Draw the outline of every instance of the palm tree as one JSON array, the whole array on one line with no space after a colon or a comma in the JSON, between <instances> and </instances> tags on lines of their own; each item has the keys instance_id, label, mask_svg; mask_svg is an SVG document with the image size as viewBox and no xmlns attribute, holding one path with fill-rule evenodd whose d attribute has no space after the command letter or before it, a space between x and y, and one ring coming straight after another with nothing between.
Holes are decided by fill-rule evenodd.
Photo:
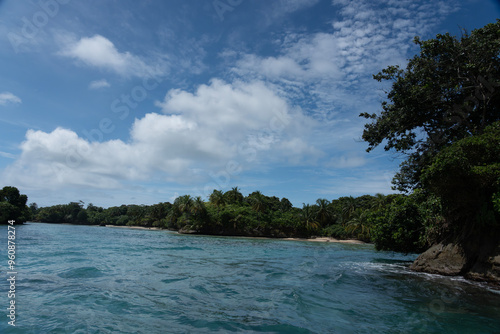
<instances>
[{"instance_id":1,"label":"palm tree","mask_svg":"<svg viewBox=\"0 0 500 334\"><path fill-rule=\"evenodd\" d=\"M349 221L345 227L346 232L357 236L355 237L361 240L369 240L371 233L371 227L368 221L368 210L357 209L352 216L351 220Z\"/></svg>"},{"instance_id":2,"label":"palm tree","mask_svg":"<svg viewBox=\"0 0 500 334\"><path fill-rule=\"evenodd\" d=\"M227 191L224 195L226 198L228 204L240 204L243 200L243 196L241 192L239 191L238 187L233 187L231 190Z\"/></svg>"},{"instance_id":3,"label":"palm tree","mask_svg":"<svg viewBox=\"0 0 500 334\"><path fill-rule=\"evenodd\" d=\"M342 222L341 222L344 227L350 220L356 208L356 204L355 199L352 196L343 198L342 209Z\"/></svg>"},{"instance_id":4,"label":"palm tree","mask_svg":"<svg viewBox=\"0 0 500 334\"><path fill-rule=\"evenodd\" d=\"M220 190L215 190L215 188L209 198L209 200L215 207L219 208L225 206L226 202L223 192Z\"/></svg>"},{"instance_id":5,"label":"palm tree","mask_svg":"<svg viewBox=\"0 0 500 334\"><path fill-rule=\"evenodd\" d=\"M317 222L315 218L318 215L316 215L312 206L308 204L307 205L303 203L303 206L301 214L302 221L309 232L312 232L316 230L320 227L318 222Z\"/></svg>"},{"instance_id":6,"label":"palm tree","mask_svg":"<svg viewBox=\"0 0 500 334\"><path fill-rule=\"evenodd\" d=\"M178 201L178 206L181 213L189 215L191 214L191 210L193 206L193 198L189 195L185 195L180 197L179 197L175 200L174 205L176 201L177 203Z\"/></svg>"},{"instance_id":7,"label":"palm tree","mask_svg":"<svg viewBox=\"0 0 500 334\"><path fill-rule=\"evenodd\" d=\"M255 191L248 197L250 197L250 201L253 211L254 209L257 213L257 217L260 223L261 213L265 212L267 208L267 205L265 197L260 191Z\"/></svg>"},{"instance_id":8,"label":"palm tree","mask_svg":"<svg viewBox=\"0 0 500 334\"><path fill-rule=\"evenodd\" d=\"M282 198L280 202L279 209L282 212L286 212L290 211L293 207L292 203L286 198Z\"/></svg>"},{"instance_id":9,"label":"palm tree","mask_svg":"<svg viewBox=\"0 0 500 334\"><path fill-rule=\"evenodd\" d=\"M259 191L257 191L251 194L251 200L252 208L257 212L264 212L266 208L267 204L266 206L265 196Z\"/></svg>"},{"instance_id":10,"label":"palm tree","mask_svg":"<svg viewBox=\"0 0 500 334\"><path fill-rule=\"evenodd\" d=\"M168 213L167 216L167 220L170 228L177 228L177 222L178 218L182 215L180 208L179 198L176 198L176 199L173 204L171 209Z\"/></svg>"},{"instance_id":11,"label":"palm tree","mask_svg":"<svg viewBox=\"0 0 500 334\"><path fill-rule=\"evenodd\" d=\"M322 226L326 226L329 221L331 220L332 216L332 214L329 206L330 204L329 200L323 199L319 199L316 201L317 207L317 219L321 224Z\"/></svg>"},{"instance_id":12,"label":"palm tree","mask_svg":"<svg viewBox=\"0 0 500 334\"><path fill-rule=\"evenodd\" d=\"M205 204L200 196L199 196L195 198L192 204L191 211L195 216L199 216L201 217L205 215L206 213L206 209Z\"/></svg>"},{"instance_id":13,"label":"palm tree","mask_svg":"<svg viewBox=\"0 0 500 334\"><path fill-rule=\"evenodd\" d=\"M198 230L203 227L203 226L207 221L207 210L205 204L200 196L197 196L192 203L191 210L192 215L193 214L194 220L193 229L194 227L197 231Z\"/></svg>"},{"instance_id":14,"label":"palm tree","mask_svg":"<svg viewBox=\"0 0 500 334\"><path fill-rule=\"evenodd\" d=\"M372 208L372 209L379 210L384 206L387 198L386 196L380 193L377 193L373 199Z\"/></svg>"}]
</instances>

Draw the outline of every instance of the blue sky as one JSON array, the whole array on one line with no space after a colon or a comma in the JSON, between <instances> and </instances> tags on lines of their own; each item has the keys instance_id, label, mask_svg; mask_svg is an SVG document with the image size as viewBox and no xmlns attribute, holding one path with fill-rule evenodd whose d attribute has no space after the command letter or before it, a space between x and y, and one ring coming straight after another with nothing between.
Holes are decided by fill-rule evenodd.
<instances>
[{"instance_id":1,"label":"blue sky","mask_svg":"<svg viewBox=\"0 0 500 334\"><path fill-rule=\"evenodd\" d=\"M361 112L378 112L388 86L372 80L372 75L389 65L402 65L419 50L411 43L415 35L427 39L444 32L460 34L459 27L471 30L495 21L500 15L499 1L477 0L412 1L408 0L275 0L196 0L143 1L61 0L19 1L0 1L0 185L14 185L41 206L80 201L106 207L123 204L150 204L174 200L178 195L208 196L214 188L224 190L238 186L245 195L259 189L263 194L289 198L296 207L322 198L333 199L343 196L392 192L390 181L403 157L378 149L366 154L367 144L360 140L365 120L358 117Z\"/></svg>"}]
</instances>

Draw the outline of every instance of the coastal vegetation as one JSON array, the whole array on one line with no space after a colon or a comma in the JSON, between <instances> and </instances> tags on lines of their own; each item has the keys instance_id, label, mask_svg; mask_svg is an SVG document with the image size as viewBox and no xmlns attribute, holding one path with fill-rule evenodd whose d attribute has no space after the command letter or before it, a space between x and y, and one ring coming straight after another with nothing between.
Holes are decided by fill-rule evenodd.
<instances>
[{"instance_id":1,"label":"coastal vegetation","mask_svg":"<svg viewBox=\"0 0 500 334\"><path fill-rule=\"evenodd\" d=\"M31 218L32 214L26 204L28 199L27 195L20 194L19 190L15 187L9 186L4 186L0 191L0 224L8 224L8 220L14 220L16 224L21 224L25 222Z\"/></svg>"},{"instance_id":2,"label":"coastal vegetation","mask_svg":"<svg viewBox=\"0 0 500 334\"><path fill-rule=\"evenodd\" d=\"M406 69L391 65L373 77L377 80L393 82L391 89L387 94L387 101L382 102L382 111L377 114L360 115L372 121L365 126L363 138L369 145L368 152L384 142L384 148L407 156L393 182L397 190L440 200L440 213L431 225L425 226L424 239L435 245L417 260L412 269L447 274L465 274L476 278L500 281L500 63L500 19L468 34L465 30L459 39L447 33L426 41L416 38L415 42L420 48L420 53L408 61ZM412 230L416 227L411 220L404 224ZM409 207L414 218L418 212ZM390 247L397 246L399 242L393 242Z\"/></svg>"},{"instance_id":3,"label":"coastal vegetation","mask_svg":"<svg viewBox=\"0 0 500 334\"><path fill-rule=\"evenodd\" d=\"M343 197L333 200L319 199L313 204L303 204L302 208L294 207L288 199L265 195L258 191L244 196L236 186L228 191L214 190L207 201L187 195L179 196L173 203L165 202L152 205L124 205L105 209L89 203L85 209L84 202L72 202L68 204L45 207L35 210L33 218L38 221L52 223L154 227L178 231L184 233L237 236L298 237L326 236L341 239L356 239L368 242L374 242L378 249L389 249L404 252L419 252L431 244L424 237L426 230L431 229L435 220L439 218L439 201L434 197L425 197L415 193L409 196L400 194L352 197Z\"/></svg>"}]
</instances>

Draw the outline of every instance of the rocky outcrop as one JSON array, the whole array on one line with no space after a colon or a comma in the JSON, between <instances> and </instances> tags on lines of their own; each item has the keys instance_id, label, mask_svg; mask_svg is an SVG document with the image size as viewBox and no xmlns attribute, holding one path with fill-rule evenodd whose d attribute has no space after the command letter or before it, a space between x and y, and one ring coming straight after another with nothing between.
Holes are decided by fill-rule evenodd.
<instances>
[{"instance_id":1,"label":"rocky outcrop","mask_svg":"<svg viewBox=\"0 0 500 334\"><path fill-rule=\"evenodd\" d=\"M189 226L187 226L183 228L179 230L178 229L178 233L183 234L199 234L199 232L193 229L190 229Z\"/></svg>"},{"instance_id":2,"label":"rocky outcrop","mask_svg":"<svg viewBox=\"0 0 500 334\"><path fill-rule=\"evenodd\" d=\"M453 276L463 276L470 279L489 282L494 284L500 286L500 241L496 238L488 238L476 239L475 242L470 241L461 243L441 243L433 246L417 258L411 266L410 269L414 271Z\"/></svg>"},{"instance_id":3,"label":"rocky outcrop","mask_svg":"<svg viewBox=\"0 0 500 334\"><path fill-rule=\"evenodd\" d=\"M488 254L483 254L479 257L470 270L470 271L465 274L466 278L477 280L483 280L491 282L495 282L500 285L500 244L492 253Z\"/></svg>"},{"instance_id":4,"label":"rocky outcrop","mask_svg":"<svg viewBox=\"0 0 500 334\"><path fill-rule=\"evenodd\" d=\"M454 276L463 274L467 264L467 259L461 246L453 244L442 244L442 243L433 246L417 258L411 266L410 269L415 271Z\"/></svg>"}]
</instances>

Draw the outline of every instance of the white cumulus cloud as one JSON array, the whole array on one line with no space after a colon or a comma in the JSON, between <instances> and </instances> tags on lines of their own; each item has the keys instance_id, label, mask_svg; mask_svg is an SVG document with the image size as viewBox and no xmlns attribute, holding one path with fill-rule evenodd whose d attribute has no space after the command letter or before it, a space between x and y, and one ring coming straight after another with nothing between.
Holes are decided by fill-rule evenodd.
<instances>
[{"instance_id":1,"label":"white cumulus cloud","mask_svg":"<svg viewBox=\"0 0 500 334\"><path fill-rule=\"evenodd\" d=\"M261 82L246 83L242 82L229 83L213 79L208 85L200 85L196 91L170 90L164 100L157 103L163 113L149 113L134 122L130 131L129 141L115 140L91 142L69 129L57 128L51 132L29 130L21 147L21 155L14 163L6 168L1 178L6 182L51 189L55 187L76 186L116 189L128 181L159 179L184 183L202 182L211 173L231 164L241 170L253 168L257 162L285 160L301 163L304 157L319 156L321 152L308 144L306 134L313 121L297 110L292 109L286 101Z\"/></svg>"}]
</instances>

